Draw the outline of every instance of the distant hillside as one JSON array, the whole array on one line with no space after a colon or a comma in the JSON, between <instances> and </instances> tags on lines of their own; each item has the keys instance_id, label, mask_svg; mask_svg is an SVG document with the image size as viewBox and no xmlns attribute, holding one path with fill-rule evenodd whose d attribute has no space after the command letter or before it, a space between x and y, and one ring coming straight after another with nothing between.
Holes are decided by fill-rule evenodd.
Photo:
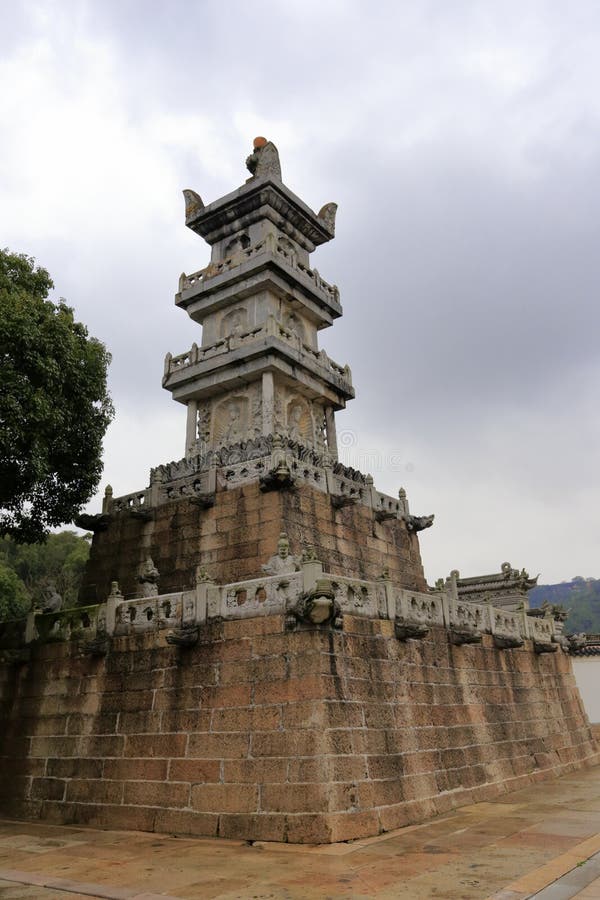
<instances>
[{"instance_id":1,"label":"distant hillside","mask_svg":"<svg viewBox=\"0 0 600 900\"><path fill-rule=\"evenodd\" d=\"M600 579L576 577L570 581L552 585L540 585L528 593L531 607L539 607L545 602L552 604L560 604L570 611L565 624L566 633L582 632L598 634L600 630Z\"/></svg>"}]
</instances>

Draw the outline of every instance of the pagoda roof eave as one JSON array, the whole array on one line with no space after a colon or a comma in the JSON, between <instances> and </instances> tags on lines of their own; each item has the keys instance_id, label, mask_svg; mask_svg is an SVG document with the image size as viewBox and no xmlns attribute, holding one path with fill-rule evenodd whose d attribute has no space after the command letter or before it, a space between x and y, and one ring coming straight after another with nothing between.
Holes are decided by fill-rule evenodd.
<instances>
[{"instance_id":1,"label":"pagoda roof eave","mask_svg":"<svg viewBox=\"0 0 600 900\"><path fill-rule=\"evenodd\" d=\"M264 206L271 207L286 223L288 228L292 226L303 239L302 243L309 250L330 240L335 236L323 220L296 195L281 182L269 177L252 178L238 189L192 213L186 220L186 226L201 236L211 245L226 236L234 232L245 224L239 221L245 218L251 221L264 217Z\"/></svg>"}]
</instances>

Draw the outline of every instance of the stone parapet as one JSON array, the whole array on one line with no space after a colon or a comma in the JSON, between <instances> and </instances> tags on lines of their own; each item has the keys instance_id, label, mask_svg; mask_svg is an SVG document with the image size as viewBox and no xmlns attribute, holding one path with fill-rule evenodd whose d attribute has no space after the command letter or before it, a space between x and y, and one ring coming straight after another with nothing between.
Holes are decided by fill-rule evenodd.
<instances>
[{"instance_id":1,"label":"stone parapet","mask_svg":"<svg viewBox=\"0 0 600 900\"><path fill-rule=\"evenodd\" d=\"M176 357L167 356L165 360L165 374L163 378L163 387L172 392L175 399L185 403L199 392L206 396L234 386L239 382L239 367L243 367L246 377L259 376L265 369L289 376L293 367L295 378L308 390L311 386L311 378L318 377L318 385L313 386L314 395L320 396L327 385L330 395L326 394L331 403L337 403L339 394L347 401L355 396L349 366L343 367L336 363L322 350L317 352L307 345L303 344L297 336L271 319L263 326L232 338L227 338L205 348L194 346L186 353ZM306 371L298 371L299 366Z\"/></svg>"},{"instance_id":2,"label":"stone parapet","mask_svg":"<svg viewBox=\"0 0 600 900\"><path fill-rule=\"evenodd\" d=\"M569 647L553 619L528 616L525 611L517 612L464 602L443 591L420 592L399 587L385 575L376 580L366 580L325 572L321 563L309 553L304 561L297 561L292 557L271 557L288 568L280 573L221 585L212 582L206 573L202 572L193 590L124 598L115 581L105 604L50 613L34 613L34 640L35 633L54 640L143 633L202 626L216 620L234 620L273 615L292 617L289 627L310 622L310 617L302 615L302 605L309 596L329 598L328 613L320 620L341 626L343 615L390 620L395 624L396 636L403 640L425 638L431 627L445 628L454 643L480 643L484 634L492 636L499 649L515 649L531 639L537 652L554 652L563 647L568 653ZM107 617L107 605L113 610Z\"/></svg>"},{"instance_id":3,"label":"stone parapet","mask_svg":"<svg viewBox=\"0 0 600 900\"><path fill-rule=\"evenodd\" d=\"M264 239L233 256L211 263L206 267L190 275L184 273L180 276L179 289L175 299L176 305L186 310L193 319L200 321L207 315L221 307L230 295L232 288L238 293L244 293L247 288L246 281L251 282L253 291L270 288L277 294L290 296L290 288L297 288L294 294L321 328L331 324L334 319L342 315L339 291L336 285L332 285L325 281L317 270L306 265L289 252L273 234L268 234Z\"/></svg>"}]
</instances>

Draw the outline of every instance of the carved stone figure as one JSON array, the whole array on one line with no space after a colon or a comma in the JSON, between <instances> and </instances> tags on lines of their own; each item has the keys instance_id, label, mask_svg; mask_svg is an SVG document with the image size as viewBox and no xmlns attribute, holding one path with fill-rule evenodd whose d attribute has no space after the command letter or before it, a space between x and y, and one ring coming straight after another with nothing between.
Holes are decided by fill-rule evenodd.
<instances>
[{"instance_id":1,"label":"carved stone figure","mask_svg":"<svg viewBox=\"0 0 600 900\"><path fill-rule=\"evenodd\" d=\"M309 413L302 403L298 401L292 401L288 407L288 436L290 440L299 443L305 443L310 440L312 430Z\"/></svg>"},{"instance_id":2,"label":"carved stone figure","mask_svg":"<svg viewBox=\"0 0 600 900\"><path fill-rule=\"evenodd\" d=\"M415 532L421 531L432 526L434 519L433 513L432 515L420 517L411 515L404 516L404 518L408 531Z\"/></svg>"},{"instance_id":3,"label":"carved stone figure","mask_svg":"<svg viewBox=\"0 0 600 900\"><path fill-rule=\"evenodd\" d=\"M277 180L281 180L281 168L277 149L274 144L263 137L256 137L253 143L253 153L246 159L246 166L253 177L269 177Z\"/></svg>"},{"instance_id":4,"label":"carved stone figure","mask_svg":"<svg viewBox=\"0 0 600 900\"><path fill-rule=\"evenodd\" d=\"M245 309L241 307L235 309L224 317L221 324L221 337L236 337L243 333L247 328L247 313Z\"/></svg>"},{"instance_id":5,"label":"carved stone figure","mask_svg":"<svg viewBox=\"0 0 600 900\"><path fill-rule=\"evenodd\" d=\"M245 438L246 434L246 411L247 399L239 397L231 400L220 406L215 413L215 437L217 442L223 446L228 447L241 441ZM231 459L228 457L227 464L231 463Z\"/></svg>"},{"instance_id":6,"label":"carved stone figure","mask_svg":"<svg viewBox=\"0 0 600 900\"><path fill-rule=\"evenodd\" d=\"M261 567L264 572L271 575L287 574L291 574L299 570L301 561L294 556L290 555L289 549L289 541L286 533L282 532L279 537L277 554L271 557L266 564Z\"/></svg>"},{"instance_id":7,"label":"carved stone figure","mask_svg":"<svg viewBox=\"0 0 600 900\"><path fill-rule=\"evenodd\" d=\"M57 612L62 608L63 602L62 596L58 592L54 581L50 580L47 585L44 591L42 600L43 604L43 612L48 613L53 612Z\"/></svg>"},{"instance_id":8,"label":"carved stone figure","mask_svg":"<svg viewBox=\"0 0 600 900\"><path fill-rule=\"evenodd\" d=\"M146 561L141 568L138 577L138 582L141 584L143 597L151 597L158 596L158 589L159 573L153 562L152 558L148 557Z\"/></svg>"},{"instance_id":9,"label":"carved stone figure","mask_svg":"<svg viewBox=\"0 0 600 900\"><path fill-rule=\"evenodd\" d=\"M303 343L305 339L304 327L298 316L291 312L286 318L285 323L286 328L294 334L298 338L301 343Z\"/></svg>"},{"instance_id":10,"label":"carved stone figure","mask_svg":"<svg viewBox=\"0 0 600 900\"><path fill-rule=\"evenodd\" d=\"M198 409L197 430L197 436L199 441L205 446L209 444L210 438L210 407L207 405L203 405Z\"/></svg>"}]
</instances>

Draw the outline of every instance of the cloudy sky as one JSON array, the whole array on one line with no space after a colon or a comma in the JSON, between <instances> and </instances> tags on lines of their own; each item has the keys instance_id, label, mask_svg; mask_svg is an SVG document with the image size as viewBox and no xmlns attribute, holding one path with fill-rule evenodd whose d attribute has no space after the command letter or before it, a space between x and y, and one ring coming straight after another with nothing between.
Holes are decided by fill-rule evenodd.
<instances>
[{"instance_id":1,"label":"cloudy sky","mask_svg":"<svg viewBox=\"0 0 600 900\"><path fill-rule=\"evenodd\" d=\"M426 573L430 582L456 567L465 575L497 570L505 559L551 583L576 575L600 577L599 536L600 383L598 290L600 281L600 7L596 1L469 0L318 0L40 0L0 1L0 245L32 255L52 273L57 291L113 354L110 383L117 414L105 440L105 478L117 495L144 487L150 466L183 456L186 412L161 387L164 354L187 351L199 328L172 302L179 274L199 269L209 261L208 245L184 227L181 188L192 187L208 203L242 184L253 136L262 133L278 145L285 183L315 209L332 199L339 204L336 241L316 251L312 260L327 281L338 283L345 314L321 339L333 359L351 366L358 396L337 419L345 462L372 473L379 488L393 494L404 485L414 514L436 513L435 525L420 538ZM99 511L99 496L87 508Z\"/></svg>"}]
</instances>

